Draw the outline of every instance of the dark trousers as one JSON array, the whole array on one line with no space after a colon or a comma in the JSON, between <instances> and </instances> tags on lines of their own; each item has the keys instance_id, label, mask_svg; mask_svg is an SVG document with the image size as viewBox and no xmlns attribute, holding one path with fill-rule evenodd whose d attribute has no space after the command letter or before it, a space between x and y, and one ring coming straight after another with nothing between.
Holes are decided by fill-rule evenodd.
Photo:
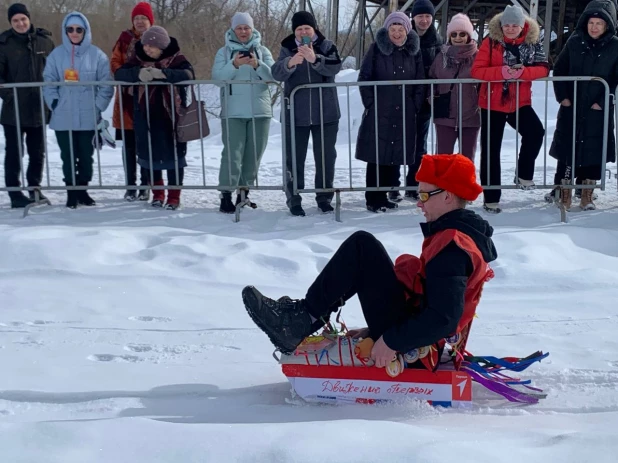
<instances>
[{"instance_id":1,"label":"dark trousers","mask_svg":"<svg viewBox=\"0 0 618 463\"><path fill-rule=\"evenodd\" d=\"M512 128L517 130L517 113L506 113L481 109L481 142L480 177L481 185L501 185L501 161L500 157L505 125L508 123ZM545 130L539 118L531 106L524 106L519 109L519 127L518 131L521 138L517 177L526 180L532 180L534 175L534 165L543 143ZM491 190L485 189L484 194L484 203L499 203L501 195L501 189ZM488 128L488 120L490 124L489 130L490 144L487 140ZM487 164L489 159L489 168Z\"/></svg>"},{"instance_id":2,"label":"dark trousers","mask_svg":"<svg viewBox=\"0 0 618 463\"><path fill-rule=\"evenodd\" d=\"M442 154L450 154L454 153L455 144L459 138L459 128L451 127L440 125L436 125L436 152ZM480 128L461 128L462 139L459 143L460 147L458 153L462 154L474 162L479 132Z\"/></svg>"},{"instance_id":3,"label":"dark trousers","mask_svg":"<svg viewBox=\"0 0 618 463\"><path fill-rule=\"evenodd\" d=\"M603 170L600 165L594 166L581 166L574 169L571 168L570 164L563 161L558 161L556 172L554 178L554 185L560 185L563 178L570 180L575 177L576 180L575 184L581 185L585 179L593 180L601 180L603 174Z\"/></svg>"},{"instance_id":4,"label":"dark trousers","mask_svg":"<svg viewBox=\"0 0 618 463\"><path fill-rule=\"evenodd\" d=\"M315 188L333 188L335 164L337 154L335 149L339 124L338 121L323 125L324 133L324 152L322 152L322 125L302 126L295 126L296 165L297 189L305 189L305 164L308 148L309 136L312 136L314 158L316 167L315 178ZM299 194L294 195L291 138L291 126L286 124L286 159L287 181L285 190L288 208L301 204L302 200ZM335 193L316 193L316 200L318 204L331 202ZM324 154L324 166L321 160Z\"/></svg>"},{"instance_id":5,"label":"dark trousers","mask_svg":"<svg viewBox=\"0 0 618 463\"><path fill-rule=\"evenodd\" d=\"M430 115L419 114L417 117L416 136L415 157L414 163L408 167L406 177L406 186L418 186L415 176L419 169L422 158L427 152L427 142L430 125ZM398 176L396 186L400 185Z\"/></svg>"},{"instance_id":6,"label":"dark trousers","mask_svg":"<svg viewBox=\"0 0 618 463\"><path fill-rule=\"evenodd\" d=\"M134 130L125 129L124 134L123 160L125 171L127 186L133 186L137 185L137 154L135 134ZM143 186L148 184L146 170L140 166L140 184ZM122 135L120 130L117 130L116 139L122 140Z\"/></svg>"},{"instance_id":7,"label":"dark trousers","mask_svg":"<svg viewBox=\"0 0 618 463\"><path fill-rule=\"evenodd\" d=\"M380 338L385 331L410 315L406 308L405 288L396 276L393 263L382 244L372 235L363 231L358 231L348 237L333 256L308 290L305 300L309 312L314 318L327 317L356 294L358 296L371 337L374 341Z\"/></svg>"},{"instance_id":8,"label":"dark trousers","mask_svg":"<svg viewBox=\"0 0 618 463\"><path fill-rule=\"evenodd\" d=\"M73 174L75 174L75 180L77 185L86 185L92 180L94 159L93 160L94 148L92 141L95 134L93 129L88 131L72 131L72 151L71 148L71 139L69 131L56 131L56 136L60 151L63 167L64 182L68 185L74 185Z\"/></svg>"},{"instance_id":9,"label":"dark trousers","mask_svg":"<svg viewBox=\"0 0 618 463\"><path fill-rule=\"evenodd\" d=\"M20 152L20 144L22 155L24 152L23 146L24 136L29 159L26 174L26 179L28 186L40 186L43 173L45 152L44 143L44 139L45 135L42 127L21 127L19 134L16 126L7 125L3 125L5 140L5 158L4 163L5 185L8 187L17 187L21 186L20 177L21 173ZM10 192L9 196L14 197L19 195L19 192Z\"/></svg>"},{"instance_id":10,"label":"dark trousers","mask_svg":"<svg viewBox=\"0 0 618 463\"><path fill-rule=\"evenodd\" d=\"M366 176L366 187L382 187L399 186L398 178L400 165L391 166L383 165L378 165L374 163L367 163ZM366 191L365 196L367 205L379 205L387 201L387 191Z\"/></svg>"}]
</instances>

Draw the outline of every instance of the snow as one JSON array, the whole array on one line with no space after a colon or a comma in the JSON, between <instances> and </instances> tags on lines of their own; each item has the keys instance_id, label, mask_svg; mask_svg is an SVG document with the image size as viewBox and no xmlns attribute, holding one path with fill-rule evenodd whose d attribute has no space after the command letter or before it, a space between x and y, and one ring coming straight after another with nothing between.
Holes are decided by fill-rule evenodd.
<instances>
[{"instance_id":1,"label":"snow","mask_svg":"<svg viewBox=\"0 0 618 463\"><path fill-rule=\"evenodd\" d=\"M598 199L598 211L569 213L569 223L560 223L558 209L543 202L544 191L504 191L502 215L486 216L494 227L499 258L493 265L496 276L485 288L468 348L479 355L524 356L541 349L552 354L525 374L550 395L537 406L512 406L481 388L474 388L475 407L468 411L434 408L426 404L324 406L303 404L291 398L290 387L271 355L273 347L247 316L239 294L243 286L251 283L268 295L300 297L343 240L356 230L367 230L382 240L391 256L420 252L422 237L418 225L423 219L414 205L405 201L395 213L371 214L364 210L363 193L343 193L343 223L318 213L310 194L304 196L308 217L295 219L287 213L283 192L252 192L259 209L243 211L239 224L219 212L216 191L184 191L181 211L156 211L141 203L124 203L118 190L93 191L98 207L66 210L61 191L48 194L55 206L37 208L26 218L8 207L7 195L0 197L0 445L3 462L101 462L309 462L321 459L340 462L377 461L412 462L474 461L479 462L614 462L618 446L615 437L618 424L618 201L614 176ZM212 134L204 143L204 167L199 143L192 145L186 184L215 186L221 149L220 127L212 120ZM339 137L336 183L349 184L349 159L362 113L357 92L351 88L350 125L347 120L346 89L339 90L344 112ZM273 120L270 141L260 171L260 185L281 184L280 124ZM101 154L101 183L122 185L123 171L119 150L104 149ZM515 133L508 128L503 151L503 184L511 184L514 173ZM60 159L54 135L49 133L51 185L61 185ZM364 325L358 301L354 299L345 306L344 318L349 327ZM364 186L364 163L352 161L353 185ZM535 83L535 108L544 110L544 83ZM548 142L555 126L556 103L549 101ZM538 160L535 182L544 184L543 151ZM339 81L355 81L353 71L343 71ZM546 180L550 184L555 164L548 159ZM471 208L482 214L480 199ZM311 187L312 168L306 174Z\"/></svg>"}]
</instances>

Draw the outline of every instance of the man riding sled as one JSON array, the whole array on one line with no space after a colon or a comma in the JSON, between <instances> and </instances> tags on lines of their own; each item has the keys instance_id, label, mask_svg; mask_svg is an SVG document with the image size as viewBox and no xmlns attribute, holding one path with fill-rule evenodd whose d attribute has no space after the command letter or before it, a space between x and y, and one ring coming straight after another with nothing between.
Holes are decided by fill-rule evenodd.
<instances>
[{"instance_id":1,"label":"man riding sled","mask_svg":"<svg viewBox=\"0 0 618 463\"><path fill-rule=\"evenodd\" d=\"M419 199L418 204L427 221L421 224L424 240L420 257L401 255L394 265L384 247L374 236L364 231L356 232L346 239L307 291L304 299L294 300L284 296L278 300L269 299L252 286L244 287L242 294L244 303L250 316L282 353L291 354L304 339L326 324L332 312L337 312L351 296L358 295L368 327L353 334L370 340L370 356L377 367L385 367L400 353L405 353L417 348L429 347L432 352L423 363L429 369L436 370L447 337L457 337L465 340L480 299L484 282L494 275L488 265L498 257L491 238L493 230L489 223L475 213L465 209L468 201L474 201L483 190L477 183L474 164L462 155L425 155L417 174Z\"/></svg>"}]
</instances>

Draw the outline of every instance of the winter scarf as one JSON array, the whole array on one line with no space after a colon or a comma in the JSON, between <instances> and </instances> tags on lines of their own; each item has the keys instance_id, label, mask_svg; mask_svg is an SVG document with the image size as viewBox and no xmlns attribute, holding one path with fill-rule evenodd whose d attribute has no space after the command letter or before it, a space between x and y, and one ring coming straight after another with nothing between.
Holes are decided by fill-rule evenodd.
<instances>
[{"instance_id":1,"label":"winter scarf","mask_svg":"<svg viewBox=\"0 0 618 463\"><path fill-rule=\"evenodd\" d=\"M445 68L461 66L463 64L472 63L478 51L478 46L475 40L471 40L470 43L461 46L443 45L441 50L443 55L443 67Z\"/></svg>"}]
</instances>

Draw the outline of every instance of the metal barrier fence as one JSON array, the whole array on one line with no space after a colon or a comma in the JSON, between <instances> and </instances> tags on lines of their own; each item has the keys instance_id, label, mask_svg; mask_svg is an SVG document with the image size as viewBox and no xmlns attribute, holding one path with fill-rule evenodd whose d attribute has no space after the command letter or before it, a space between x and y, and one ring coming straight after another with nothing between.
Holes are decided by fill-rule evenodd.
<instances>
[{"instance_id":1,"label":"metal barrier fence","mask_svg":"<svg viewBox=\"0 0 618 463\"><path fill-rule=\"evenodd\" d=\"M427 85L431 88L430 96L433 101L435 84L455 84L459 86L459 119L462 119L463 84L488 84L490 94L492 85L499 85L503 82L488 82L472 79L455 79L451 80L430 80L340 83L303 85L294 89L289 98L282 98L281 123L282 179L279 185L261 185L258 178L255 185L225 185L211 184L206 181L204 138L199 139L200 147L202 178L201 184L160 186L135 186L126 184L104 184L99 143L95 145L98 176L98 184L85 186L76 184L75 159L72 130L70 130L71 181L69 185L55 185L51 183L47 138L47 125L42 124L45 155L46 184L39 187L25 186L25 171L23 163L23 144L18 142L22 186L0 188L0 191L95 190L148 189L208 190L232 191L239 189L244 199L244 189L285 191L287 184L292 183L292 194L309 193L336 193L336 219L340 221L341 204L340 193L346 191L387 191L398 190L415 191L417 187L406 187L380 186L379 174L376 179L377 187L362 187L353 185L352 160L352 133L348 129L349 185L329 188L298 189L298 177L286 173L286 123L290 126L290 152L292 172L296 172L295 114L298 109L293 98L303 89L318 88L321 110L323 103L322 90L326 87L345 87L347 91L347 124L351 127L350 92L351 87L372 86L376 99L379 86L402 86L404 165L404 178L407 173L406 123L405 119L406 101L406 86ZM198 100L202 101L202 86L209 85L222 89L221 105L227 108L232 86L245 85L260 85L277 86L281 91L281 84L273 82L195 80L172 84L163 82L142 83L110 82L64 82L1 84L0 89L12 89L17 133L21 134L19 113L20 109L18 88L38 88L41 114L45 115L45 104L43 96L43 87L57 87L90 88L90 95L93 100L93 117L97 120L96 97L96 88L106 86L115 87L118 97L124 87L134 88L144 86L146 93L151 86L166 86L170 88L170 105L174 109L176 104L174 88L196 88ZM602 166L606 163L608 116L610 105L609 85L603 80L593 77L553 77L538 80L545 82L545 98L544 127L547 129L549 89L549 81L573 81L575 88L573 106L577 107L577 82L597 81L605 87L604 102L604 128ZM544 138L543 183L537 187L553 188L555 184L546 182L547 172L548 134L546 129ZM148 136L148 155L150 162L150 178L153 178L153 148L150 130ZM519 115L517 112L515 165L517 166L519 147ZM432 106L430 124L431 145L435 146L434 115ZM124 117L120 117L124 162L126 151ZM518 185L483 185L485 189L517 189ZM574 129L572 143L572 165L575 165L576 130ZM374 122L376 126L376 158L378 154L377 106L374 111ZM229 119L225 118L222 123L227 124L227 145L230 143ZM258 155L255 143L255 123L253 123L254 157ZM178 153L174 144L174 165L178 167ZM146 115L150 117L150 100L146 98ZM570 188L592 188L588 186L575 185L573 177ZM236 207L236 220L239 220L240 208L245 204L241 203ZM120 114L124 113L123 98L119 98ZM605 191L605 176L601 177L600 189ZM463 127L459 123L459 139L461 144ZM489 145L490 133L490 121L488 120L487 140ZM322 166L325 165L325 151L322 145ZM520 93L518 84L516 98L518 107ZM233 170L230 157L227 168ZM487 167L489 171L491 161L488 156ZM321 123L320 131L324 134L324 124ZM574 112L574 128L578 125ZM180 183L176 167L176 183ZM323 184L327 184L323 168ZM171 116L174 120L176 112L172 109ZM127 167L125 163L124 174L127 179ZM73 103L69 98L69 113ZM289 111L290 122L285 121ZM324 135L320 138L324 146Z\"/></svg>"},{"instance_id":2,"label":"metal barrier fence","mask_svg":"<svg viewBox=\"0 0 618 463\"><path fill-rule=\"evenodd\" d=\"M176 97L179 89L184 89L188 105L192 96L202 102L202 88L209 85L218 88L221 98L221 107L228 107L228 101L233 87L249 85L253 96L254 86L268 86L270 95L274 87L281 93L281 83L268 81L236 81L193 80L176 83L156 82L145 83L141 82L131 83L117 81L103 82L55 82L0 84L0 89L11 89L13 93L12 105L15 116L21 178L21 186L3 187L0 192L34 191L36 196L41 191L105 190L214 190L233 192L237 189L243 200L236 206L235 220L240 220L240 210L246 203L246 192L250 190L269 190L282 191L285 178L285 169L282 169L281 184L271 185L261 185L257 174L255 185L223 185L208 183L206 179L206 170L202 113L198 110L200 137L200 150L202 179L201 184L180 185L178 143L174 135L174 169L176 178L172 179L176 185L159 186L150 181L151 185L129 185L128 181L124 184L105 184L101 163L101 145L98 137L93 138L98 176L98 184L84 185L77 185L75 162L76 158L73 135L73 122L69 126L69 135L71 179L65 179L65 184L52 184L49 163L47 135L48 128L44 119L46 106L43 93L45 87L67 87L75 91L83 91L83 95L92 98L93 118L95 122L100 118L96 103L98 91L101 87L112 87L116 89L115 96L110 103L110 108L118 98L120 109L120 130L125 179L129 178L126 162L126 132L124 114L123 90L129 88L136 91L140 87L144 87L145 94L149 96L149 89L156 87L169 87L169 103L171 110L172 127L176 128ZM38 186L26 186L24 163L23 159L24 151L23 143L19 142L22 138L19 95L18 89L38 88L40 108L42 118L40 128L43 133L46 184ZM148 170L149 180L154 178L153 150L157 150L152 141L150 98L144 98L148 130ZM257 166L259 154L256 144L255 118L254 114L252 120L254 161ZM226 146L230 146L229 118L223 118L221 123L226 124ZM68 97L69 115L80 108L73 108L73 99ZM228 156L228 178L232 178L232 157ZM253 97L247 102L249 112L253 114ZM285 132L282 132L282 145L285 146ZM30 207L25 207L24 216L28 214ZM283 110L282 118L286 117ZM285 125L284 118L281 125ZM285 165L284 158L281 165Z\"/></svg>"},{"instance_id":3,"label":"metal barrier fence","mask_svg":"<svg viewBox=\"0 0 618 463\"><path fill-rule=\"evenodd\" d=\"M403 122L402 131L403 137L404 169L403 178L407 175L406 117L406 87L425 85L430 88L430 100L434 100L434 84L455 84L459 86L458 99L458 120L462 121L463 84L488 84L487 94L491 95L493 85L502 85L504 81L494 81L490 82L474 79L426 79L424 80L410 80L363 82L342 82L304 85L296 87L290 94L288 107L291 127L291 154L292 171L297 172L297 162L295 136L295 117L298 110L295 98L303 89L318 89L320 102L320 118L321 140L324 141L323 104L323 89L328 87L345 88L347 92L347 107L348 127L351 127L350 104L350 88L367 86L374 87L374 101L378 100L378 87L387 86L401 86ZM604 103L603 107L604 119L602 165L606 167L610 103L610 89L606 81L598 77L549 77L535 80L545 82L544 134L543 183L535 186L550 190L555 187L554 182L547 183L548 132L546 128L548 120L549 82L574 82L574 100L571 104L577 109L577 86L579 82L597 82L604 86ZM340 192L395 191L417 191L417 186L380 186L379 174L376 173L376 187L362 187L353 185L352 164L352 149L353 143L351 132L348 130L349 185L334 186L330 188L298 188L298 179L294 175L292 179L294 196L301 193L334 193L336 197L336 220L341 221L340 215L341 205ZM517 109L516 118L515 176L518 176L518 160L520 148L519 119L519 109ZM373 109L376 144L375 149L377 165L379 153L378 107L375 103ZM577 123L576 110L573 114L572 158L571 165L576 166L576 135ZM492 185L486 184L481 186L486 190L520 189L520 185ZM431 146L435 146L434 119L434 108L432 104L430 119ZM520 86L524 81L516 81L516 102L515 107L519 108L520 97ZM575 176L571 176L571 184L567 188L588 189L595 186L575 185ZM491 119L487 117L487 146L490 147ZM595 187L605 190L605 175L601 175L601 184ZM463 134L462 124L458 124L460 148ZM491 162L488 154L486 166L489 180ZM322 169L322 184L326 184L326 172ZM322 146L322 167L325 163L324 146ZM488 98L488 111L491 111L491 98ZM562 221L566 220L565 211L562 209ZM602 172L607 172L604 167Z\"/></svg>"}]
</instances>

